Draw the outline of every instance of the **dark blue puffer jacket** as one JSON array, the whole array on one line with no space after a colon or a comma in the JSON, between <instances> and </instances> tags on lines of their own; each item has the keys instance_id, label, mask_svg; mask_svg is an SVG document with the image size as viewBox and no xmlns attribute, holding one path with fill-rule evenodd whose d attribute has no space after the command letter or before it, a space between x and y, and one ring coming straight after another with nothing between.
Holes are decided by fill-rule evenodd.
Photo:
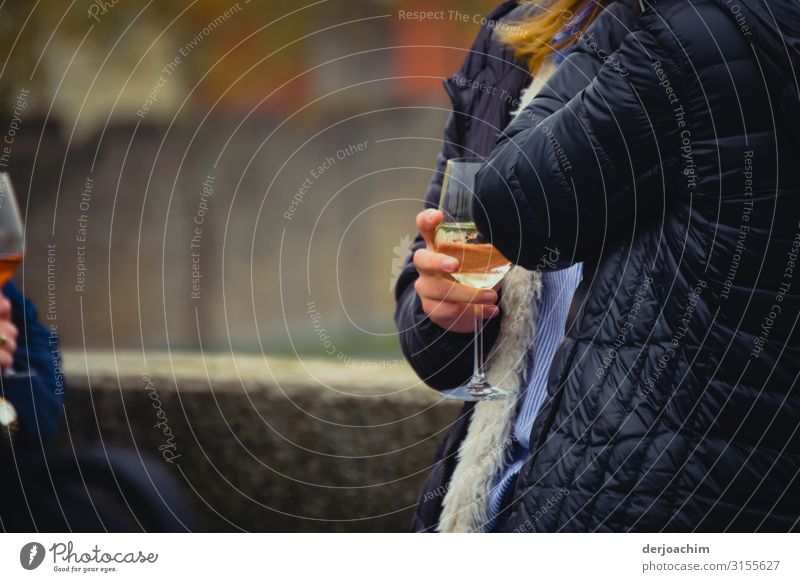
<instances>
[{"instance_id":1,"label":"dark blue puffer jacket","mask_svg":"<svg viewBox=\"0 0 800 582\"><path fill-rule=\"evenodd\" d=\"M519 5L514 0L503 3L488 15L459 72L444 82L453 103L453 112L445 129L442 150L425 199L426 207L437 207L446 159L463 156L488 156L496 143L498 135L508 124L521 92L530 81L530 74L526 65L514 58L512 51L498 40L495 32L502 25L527 17L536 7ZM472 335L445 331L429 320L423 312L413 285L417 274L410 256L396 286L397 307L395 315L402 348L412 367L425 382L438 390L461 385L472 372ZM550 98L563 105L587 85L603 65L605 55L613 53L638 17L638 0L613 2L571 49L570 55L561 67L562 73L548 83ZM466 403L441 443L427 480L420 494L413 525L414 531L432 531L438 523L442 499L455 467L458 448L466 433L474 403ZM499 329L500 317L486 322L484 340L487 348L495 342ZM417 237L411 253L425 246L421 237Z\"/></svg>"},{"instance_id":2,"label":"dark blue puffer jacket","mask_svg":"<svg viewBox=\"0 0 800 582\"><path fill-rule=\"evenodd\" d=\"M513 531L793 531L800 529L800 216L800 107L797 84L800 73L800 9L794 0L648 0L636 26L589 84L566 104L546 90L507 129L478 178L478 195L485 213L477 217L479 227L507 257L526 267L537 265L545 247L558 246L565 265L581 260L599 263L578 317L554 361L548 399L534 426L531 441L535 449L518 482L508 528ZM571 73L565 62L553 80Z\"/></svg>"}]
</instances>

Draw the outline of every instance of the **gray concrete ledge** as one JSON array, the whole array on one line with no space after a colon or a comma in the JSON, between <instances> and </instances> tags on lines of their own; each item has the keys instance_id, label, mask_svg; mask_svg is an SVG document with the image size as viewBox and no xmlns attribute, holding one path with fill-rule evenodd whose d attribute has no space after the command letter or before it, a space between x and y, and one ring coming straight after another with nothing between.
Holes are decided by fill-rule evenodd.
<instances>
[{"instance_id":1,"label":"gray concrete ledge","mask_svg":"<svg viewBox=\"0 0 800 582\"><path fill-rule=\"evenodd\" d=\"M183 483L205 529L232 531L407 531L417 494L431 464L437 444L460 410L460 403L442 400L433 390L422 385L404 362L309 360L187 353L148 353L124 352L65 352L64 363L69 385L61 443L98 444L133 447L168 468Z\"/></svg>"}]
</instances>

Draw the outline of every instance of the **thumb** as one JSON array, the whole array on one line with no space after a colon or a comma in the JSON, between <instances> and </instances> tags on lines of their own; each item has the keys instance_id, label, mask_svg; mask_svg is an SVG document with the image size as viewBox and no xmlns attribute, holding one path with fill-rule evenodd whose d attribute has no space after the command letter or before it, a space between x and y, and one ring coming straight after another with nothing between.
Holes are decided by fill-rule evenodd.
<instances>
[{"instance_id":1,"label":"thumb","mask_svg":"<svg viewBox=\"0 0 800 582\"><path fill-rule=\"evenodd\" d=\"M419 213L416 220L418 230L425 241L428 249L432 250L434 246L434 242L436 229L443 219L443 215L442 211L433 209L428 209Z\"/></svg>"}]
</instances>

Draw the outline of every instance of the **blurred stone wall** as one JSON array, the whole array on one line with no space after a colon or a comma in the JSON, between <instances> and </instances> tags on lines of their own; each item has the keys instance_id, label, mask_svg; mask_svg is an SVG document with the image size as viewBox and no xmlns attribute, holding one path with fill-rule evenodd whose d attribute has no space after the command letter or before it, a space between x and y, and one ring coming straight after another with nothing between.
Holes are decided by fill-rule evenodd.
<instances>
[{"instance_id":1,"label":"blurred stone wall","mask_svg":"<svg viewBox=\"0 0 800 582\"><path fill-rule=\"evenodd\" d=\"M427 108L372 112L328 126L281 127L281 122L261 117L239 127L234 121L209 120L194 127L139 124L114 125L85 143L70 143L66 128L28 120L15 144L12 174L26 213L27 254L17 280L55 323L66 347L220 349L305 354L344 360L361 354L397 357L391 288L414 232L414 219L431 174L447 110Z\"/></svg>"},{"instance_id":2,"label":"blurred stone wall","mask_svg":"<svg viewBox=\"0 0 800 582\"><path fill-rule=\"evenodd\" d=\"M148 353L146 360L136 352L69 352L64 355L69 382L63 444L79 447L99 444L129 448L167 468L181 484L205 531L408 531L417 495L443 435L461 408L457 402L442 400L434 391L418 384L413 374L404 366L388 367L386 362L358 361L349 365L318 360L303 361L245 356L201 356L183 353Z\"/></svg>"}]
</instances>

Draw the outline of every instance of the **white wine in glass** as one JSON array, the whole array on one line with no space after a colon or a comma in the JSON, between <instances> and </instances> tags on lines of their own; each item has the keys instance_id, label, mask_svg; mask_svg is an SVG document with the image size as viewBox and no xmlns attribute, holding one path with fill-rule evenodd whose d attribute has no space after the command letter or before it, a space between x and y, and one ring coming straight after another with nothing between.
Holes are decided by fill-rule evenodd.
<instances>
[{"instance_id":1,"label":"white wine in glass","mask_svg":"<svg viewBox=\"0 0 800 582\"><path fill-rule=\"evenodd\" d=\"M501 281L511 268L511 262L492 245L485 241L473 222L464 223L444 223L437 229L435 243L436 252L445 254L459 260L460 266L458 272L452 274L453 278L463 285L479 289L491 289Z\"/></svg>"},{"instance_id":2,"label":"white wine in glass","mask_svg":"<svg viewBox=\"0 0 800 582\"><path fill-rule=\"evenodd\" d=\"M479 159L464 158L448 160L442 187L440 207L444 214L443 222L437 227L434 245L435 251L459 260L459 270L451 275L458 283L477 289L490 289L499 283L511 268L511 262L478 231L473 220L474 188L475 176L484 163ZM482 338L483 318L477 313L474 319L474 362L473 375L466 386L446 391L446 398L475 401L504 399L510 397L510 392L490 384L485 377L483 343Z\"/></svg>"}]
</instances>

